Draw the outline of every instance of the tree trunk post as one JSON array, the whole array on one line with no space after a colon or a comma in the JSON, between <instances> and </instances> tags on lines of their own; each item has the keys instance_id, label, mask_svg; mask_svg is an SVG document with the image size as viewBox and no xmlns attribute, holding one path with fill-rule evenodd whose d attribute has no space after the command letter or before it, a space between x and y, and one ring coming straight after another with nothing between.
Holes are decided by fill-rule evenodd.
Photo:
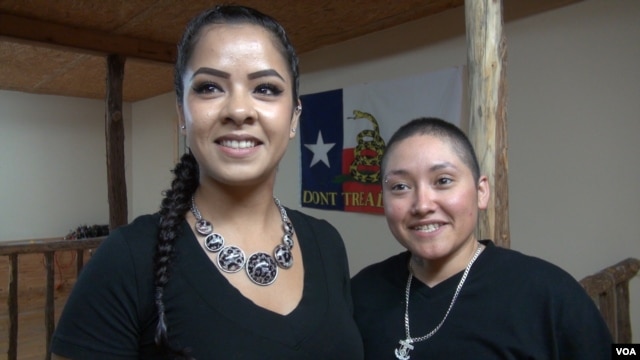
<instances>
[{"instance_id":1,"label":"tree trunk post","mask_svg":"<svg viewBox=\"0 0 640 360\"><path fill-rule=\"evenodd\" d=\"M109 225L111 230L128 223L127 200L127 193L125 172L124 139L124 129L122 108L123 96L123 84L125 57L118 55L109 55L107 58L107 70L106 87L107 87L105 129L106 136L107 158L108 195L109 207Z\"/></svg>"},{"instance_id":2,"label":"tree trunk post","mask_svg":"<svg viewBox=\"0 0 640 360\"><path fill-rule=\"evenodd\" d=\"M510 247L508 195L507 128L506 117L506 88L505 84L506 58L506 44L503 32L502 0L465 0L465 10L468 57L470 114L469 123L469 135L478 156L482 173L488 177L492 190L489 206L479 217L478 238L483 239L492 239L498 246Z\"/></svg>"}]
</instances>

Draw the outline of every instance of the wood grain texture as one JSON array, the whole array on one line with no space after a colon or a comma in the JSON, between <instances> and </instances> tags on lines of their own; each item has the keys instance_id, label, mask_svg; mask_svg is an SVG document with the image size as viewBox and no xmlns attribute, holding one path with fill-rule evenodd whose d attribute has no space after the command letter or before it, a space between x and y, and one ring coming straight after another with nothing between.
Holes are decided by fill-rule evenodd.
<instances>
[{"instance_id":1,"label":"wood grain texture","mask_svg":"<svg viewBox=\"0 0 640 360\"><path fill-rule=\"evenodd\" d=\"M107 183L110 221L108 227L112 230L128 223L128 213L127 190L125 168L125 134L123 116L123 93L124 71L126 57L114 54L107 57L107 61L108 75L106 81L107 92L106 105L106 120L107 170Z\"/></svg>"},{"instance_id":2,"label":"wood grain texture","mask_svg":"<svg viewBox=\"0 0 640 360\"><path fill-rule=\"evenodd\" d=\"M0 354L7 354L6 359L39 359L48 358L46 350L60 313L76 280L80 264L91 257L92 251L105 239L103 238L66 240L59 238L26 240L0 244L0 269L0 273L8 282L0 282L0 319Z\"/></svg>"},{"instance_id":3,"label":"wood grain texture","mask_svg":"<svg viewBox=\"0 0 640 360\"><path fill-rule=\"evenodd\" d=\"M488 177L492 191L487 210L480 213L478 235L482 239L491 239L499 246L510 248L508 193L508 176L506 101L506 45L503 31L502 2L498 0L466 0L465 4L469 81L469 134L479 160L482 174Z\"/></svg>"},{"instance_id":4,"label":"wood grain texture","mask_svg":"<svg viewBox=\"0 0 640 360\"><path fill-rule=\"evenodd\" d=\"M586 277L580 280L581 285L595 302L610 330L615 343L631 343L632 339L632 333L629 308L630 304L629 291L629 283L637 274L640 269L640 260L633 258L629 258L614 265L608 267L592 275Z\"/></svg>"},{"instance_id":5,"label":"wood grain texture","mask_svg":"<svg viewBox=\"0 0 640 360\"><path fill-rule=\"evenodd\" d=\"M0 65L0 89L101 99L105 98L106 91L102 85L106 74L103 64L106 56L115 53L127 56L127 80L124 91L125 101L131 102L150 98L173 90L172 65L169 61L174 55L176 44L190 18L199 12L214 5L211 1L197 0L178 2L167 0L106 1L48 0L2 0L0 4ZM325 0L321 1L259 0L243 0L238 3L256 8L272 16L284 26L297 52L301 54L426 17L437 16L441 13L463 6L465 0L409 0L397 1L375 0ZM582 0L504 0L505 19L516 19L574 3ZM447 33L452 29L438 29L434 32ZM433 33L433 43L442 39Z\"/></svg>"}]
</instances>

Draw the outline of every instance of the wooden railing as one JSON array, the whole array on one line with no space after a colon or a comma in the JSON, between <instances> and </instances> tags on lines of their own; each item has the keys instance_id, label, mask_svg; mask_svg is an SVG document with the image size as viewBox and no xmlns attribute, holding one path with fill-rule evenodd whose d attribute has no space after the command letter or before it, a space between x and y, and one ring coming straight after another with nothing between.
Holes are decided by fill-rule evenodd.
<instances>
[{"instance_id":1,"label":"wooden railing","mask_svg":"<svg viewBox=\"0 0 640 360\"><path fill-rule=\"evenodd\" d=\"M97 248L106 237L67 240L62 238L14 241L8 242L0 242L0 256L7 256L9 260L8 310L9 322L7 360L17 360L18 328L18 256L22 254L43 254L46 273L46 282L44 316L46 339L46 349L49 349L51 338L55 327L54 298L54 256L57 251L76 251L76 274L79 274L84 264L84 250ZM51 359L47 350L46 360Z\"/></svg>"},{"instance_id":2,"label":"wooden railing","mask_svg":"<svg viewBox=\"0 0 640 360\"><path fill-rule=\"evenodd\" d=\"M629 258L612 266L606 268L592 275L586 277L580 281L581 284L597 305L611 332L614 343L632 343L632 333L630 315L629 282L637 274L640 269L640 260L633 258Z\"/></svg>"}]
</instances>

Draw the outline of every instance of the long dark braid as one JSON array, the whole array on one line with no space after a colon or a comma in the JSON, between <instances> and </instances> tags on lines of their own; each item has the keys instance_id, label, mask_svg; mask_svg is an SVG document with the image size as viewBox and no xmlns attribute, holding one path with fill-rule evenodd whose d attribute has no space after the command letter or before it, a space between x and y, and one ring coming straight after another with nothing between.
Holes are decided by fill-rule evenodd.
<instances>
[{"instance_id":1,"label":"long dark braid","mask_svg":"<svg viewBox=\"0 0 640 360\"><path fill-rule=\"evenodd\" d=\"M155 286L155 302L158 315L158 320L155 337L155 342L167 352L179 359L192 359L188 353L188 349L176 349L170 345L167 333L167 326L163 298L164 288L168 281L170 273L170 264L174 254L174 241L180 234L180 227L191 205L191 198L199 185L199 174L198 163L191 153L184 154L173 170L175 176L171 184L171 188L164 192L165 196L161 203L159 231L154 264Z\"/></svg>"}]
</instances>

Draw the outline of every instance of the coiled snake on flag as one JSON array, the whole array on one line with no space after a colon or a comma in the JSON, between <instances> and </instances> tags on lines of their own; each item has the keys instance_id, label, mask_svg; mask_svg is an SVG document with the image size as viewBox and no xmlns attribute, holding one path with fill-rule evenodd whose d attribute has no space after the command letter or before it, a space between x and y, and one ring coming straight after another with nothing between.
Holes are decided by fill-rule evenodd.
<instances>
[{"instance_id":1,"label":"coiled snake on flag","mask_svg":"<svg viewBox=\"0 0 640 360\"><path fill-rule=\"evenodd\" d=\"M352 117L348 117L348 119L368 119L373 125L373 129L367 129L360 131L357 135L357 145L354 150L354 159L349 168L349 171L354 180L364 183L379 183L380 179L380 171L381 159L385 149L385 144L384 139L380 136L379 127L375 117L368 113L354 109Z\"/></svg>"}]
</instances>

